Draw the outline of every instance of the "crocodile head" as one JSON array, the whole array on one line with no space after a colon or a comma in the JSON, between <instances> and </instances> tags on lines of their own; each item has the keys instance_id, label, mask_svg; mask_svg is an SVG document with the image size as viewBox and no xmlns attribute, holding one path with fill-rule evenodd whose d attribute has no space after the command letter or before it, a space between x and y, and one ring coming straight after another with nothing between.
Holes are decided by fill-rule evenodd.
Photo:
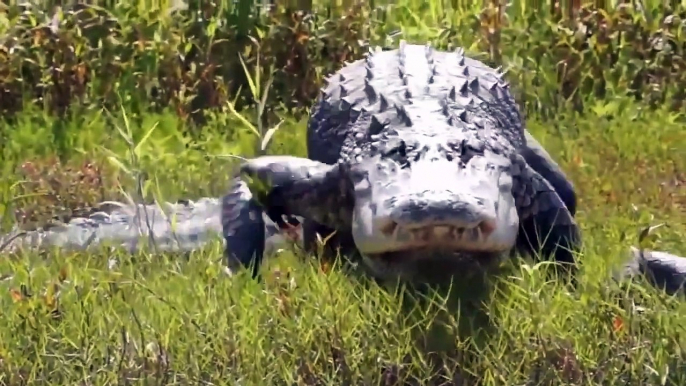
<instances>
[{"instance_id":1,"label":"crocodile head","mask_svg":"<svg viewBox=\"0 0 686 386\"><path fill-rule=\"evenodd\" d=\"M518 236L519 218L513 194L512 162L510 157L485 149L472 139L448 142L429 136L419 137L422 142L385 138L376 144L376 150L366 149L353 159L333 166L298 157L268 156L249 161L243 168L244 172L270 182L261 202L275 218L285 214L301 216L351 235L356 248L373 275L379 278L427 282L440 281L464 270L473 270L474 264L490 266L513 249Z\"/></svg>"},{"instance_id":2,"label":"crocodile head","mask_svg":"<svg viewBox=\"0 0 686 386\"><path fill-rule=\"evenodd\" d=\"M376 275L410 278L415 276L437 278L443 273L450 275L475 263L491 263L512 250L517 239L519 220L512 191L513 179L509 173L510 158L485 150L474 152L469 148L459 149L426 139L423 143L413 143L408 146L405 141L397 141L381 154L356 163L352 169L351 178L354 201L351 222L351 232L358 251Z\"/></svg>"}]
</instances>

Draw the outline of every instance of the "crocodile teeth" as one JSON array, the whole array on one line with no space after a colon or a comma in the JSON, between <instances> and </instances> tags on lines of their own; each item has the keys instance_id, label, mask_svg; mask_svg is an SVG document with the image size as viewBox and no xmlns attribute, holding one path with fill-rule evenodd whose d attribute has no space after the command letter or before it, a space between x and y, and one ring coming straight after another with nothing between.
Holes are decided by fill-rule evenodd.
<instances>
[{"instance_id":1,"label":"crocodile teeth","mask_svg":"<svg viewBox=\"0 0 686 386\"><path fill-rule=\"evenodd\" d=\"M436 226L434 229L434 233L436 237L443 238L447 238L450 236L451 232L451 227L447 226Z\"/></svg>"},{"instance_id":2,"label":"crocodile teeth","mask_svg":"<svg viewBox=\"0 0 686 386\"><path fill-rule=\"evenodd\" d=\"M419 229L415 230L410 231L410 233L412 240L418 241L421 240L421 230Z\"/></svg>"},{"instance_id":3,"label":"crocodile teeth","mask_svg":"<svg viewBox=\"0 0 686 386\"><path fill-rule=\"evenodd\" d=\"M479 228L467 228L455 227L447 225L440 225L436 226L430 226L422 228L410 229L408 232L412 240L416 241L427 242L434 240L462 240L471 242L481 240L483 236L482 230ZM387 233L396 237L400 227L398 227Z\"/></svg>"},{"instance_id":4,"label":"crocodile teeth","mask_svg":"<svg viewBox=\"0 0 686 386\"><path fill-rule=\"evenodd\" d=\"M429 227L428 228L424 228L415 230L412 232L413 234L414 239L420 241L429 241L433 236L433 229Z\"/></svg>"}]
</instances>

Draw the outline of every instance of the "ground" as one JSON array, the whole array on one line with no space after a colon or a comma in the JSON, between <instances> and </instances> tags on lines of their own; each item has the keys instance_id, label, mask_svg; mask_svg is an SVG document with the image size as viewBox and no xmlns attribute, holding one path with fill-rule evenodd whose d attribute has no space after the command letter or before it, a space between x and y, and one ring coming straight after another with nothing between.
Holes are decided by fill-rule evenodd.
<instances>
[{"instance_id":1,"label":"ground","mask_svg":"<svg viewBox=\"0 0 686 386\"><path fill-rule=\"evenodd\" d=\"M490 285L491 297L474 302L475 289L464 283L453 293L440 292L418 300L416 292L393 290L306 258L296 250L285 250L264 266L265 281L254 281L244 273L229 278L223 267L221 240L191 254L159 254L149 250L131 256L121 251L103 248L99 253L23 253L0 260L0 344L0 383L5 384L112 384L125 378L140 385L151 378L162 384L311 385L372 384L391 385L548 385L685 384L686 305L681 297L671 297L641 282L620 286L609 279L646 227L662 224L649 247L686 257L686 173L686 133L682 117L665 108L651 109L629 97L590 98L581 114L543 111L527 113L527 126L573 180L579 195L578 218L585 240L578 286L568 289L546 275L538 264L512 264ZM173 111L139 114L125 106L118 110L93 109L62 119L26 107L15 121L1 123L3 160L0 166L0 204L4 222L21 221L27 229L53 216L68 217L79 207L106 199L144 196L148 201L219 196L225 191L235 159L226 155L254 154L255 137L231 110L216 114L191 141L185 134L186 118ZM305 118L287 116L271 141L270 153L304 155ZM396 22L407 24L403 32L418 41L433 35L443 13L433 6L411 27L418 4L410 0L405 13L396 13ZM510 77L515 84L535 81L524 66ZM504 45L513 64L526 57L514 43ZM546 86L547 95L536 95L536 88L516 95L550 99L559 89ZM469 37L469 25L456 32ZM240 113L252 121L254 110Z\"/></svg>"},{"instance_id":2,"label":"ground","mask_svg":"<svg viewBox=\"0 0 686 386\"><path fill-rule=\"evenodd\" d=\"M456 312L434 319L439 303L412 311L388 290L346 275L335 267L323 267L285 252L267 265L267 282L257 283L242 275L229 279L221 266L221 241L217 242L188 256L143 253L133 256L106 250L99 254L51 253L47 255L27 254L1 261L2 285L8 295L0 299L6 317L0 321L2 374L18 382L18 377L72 381L86 380L100 384L121 375L167 377L167 383L230 380L244 384L285 383L300 376L306 384L339 384L341 377L373 382L394 372L430 377L433 367L421 360L431 342L420 338L433 319L451 322ZM585 235L581 281L578 290L565 289L530 267L515 268L499 282L493 298L484 306L497 333L475 341L463 333L455 345L440 338L443 355L455 359L459 351L467 358L448 368L464 377L477 376L488 384L520 384L537 376L545 385L557 376L586 385L598 379L603 385L636 378L651 384L660 379L679 380L685 309L679 298L671 298L638 282L629 294L608 280L609 270L627 256L628 245L637 245L638 232L646 226L664 223L654 248L684 255L685 219L682 196L686 143L681 125L664 112L641 112L635 105L620 109L609 103L582 117L561 117L552 123L529 118L528 127L576 182L580 198L578 217ZM157 121L156 131L130 155L120 138L104 138L101 123L94 115L87 126L73 125L73 148L82 148L95 159L118 156L124 166L129 158L148 174L151 191L169 199L222 193L221 182L213 186L207 181L228 181L223 161L203 155L237 151L228 144L215 144L187 150L174 136L175 122L173 116L149 116L139 120L141 126L123 126L123 132L146 133ZM26 154L38 155L50 142L29 125L17 128L12 142ZM276 151L302 153L301 145L291 142L301 139L305 122L293 122L274 138ZM17 180L6 163L2 181ZM348 366L336 373L334 364L344 360Z\"/></svg>"}]
</instances>

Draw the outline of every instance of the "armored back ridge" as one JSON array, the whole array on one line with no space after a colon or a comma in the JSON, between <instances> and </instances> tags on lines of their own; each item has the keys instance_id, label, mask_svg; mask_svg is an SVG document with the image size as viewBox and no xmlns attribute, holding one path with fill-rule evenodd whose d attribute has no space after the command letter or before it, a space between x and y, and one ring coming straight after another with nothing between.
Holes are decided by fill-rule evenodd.
<instances>
[{"instance_id":1,"label":"armored back ridge","mask_svg":"<svg viewBox=\"0 0 686 386\"><path fill-rule=\"evenodd\" d=\"M358 157L373 156L390 141L398 139L416 142L423 137L433 137L440 141L464 141L468 138L479 147L508 147L521 148L525 142L522 120L508 85L501 74L477 61L466 57L463 50L452 52L439 52L430 47L402 44L397 51L372 51L365 59L351 63L329 78L317 104L313 107L308 128L308 155L310 159L329 164L354 161ZM493 127L502 127L493 133Z\"/></svg>"}]
</instances>

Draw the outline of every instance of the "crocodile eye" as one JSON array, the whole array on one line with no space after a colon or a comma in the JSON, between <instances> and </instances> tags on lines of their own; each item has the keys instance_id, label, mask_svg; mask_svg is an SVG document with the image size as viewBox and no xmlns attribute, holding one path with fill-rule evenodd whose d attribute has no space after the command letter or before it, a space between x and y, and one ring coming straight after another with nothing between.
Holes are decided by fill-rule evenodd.
<instances>
[{"instance_id":1,"label":"crocodile eye","mask_svg":"<svg viewBox=\"0 0 686 386\"><path fill-rule=\"evenodd\" d=\"M476 146L468 140L463 140L459 146L460 150L460 158L463 163L466 164L475 156L482 155L484 154L484 150L482 146Z\"/></svg>"},{"instance_id":2,"label":"crocodile eye","mask_svg":"<svg viewBox=\"0 0 686 386\"><path fill-rule=\"evenodd\" d=\"M401 141L397 149L399 157L406 158L407 156L407 146L405 142L403 141Z\"/></svg>"},{"instance_id":3,"label":"crocodile eye","mask_svg":"<svg viewBox=\"0 0 686 386\"><path fill-rule=\"evenodd\" d=\"M396 146L392 148L388 151L387 155L395 155L401 157L406 157L407 150L407 146L405 142L406 141L400 140Z\"/></svg>"},{"instance_id":4,"label":"crocodile eye","mask_svg":"<svg viewBox=\"0 0 686 386\"><path fill-rule=\"evenodd\" d=\"M393 147L389 147L384 154L384 158L392 160L401 165L405 165L407 162L407 146L404 140L399 140Z\"/></svg>"},{"instance_id":5,"label":"crocodile eye","mask_svg":"<svg viewBox=\"0 0 686 386\"><path fill-rule=\"evenodd\" d=\"M350 184L350 188L358 194L365 191L369 190L371 186L369 182L370 167L376 168L381 165L369 163L362 163L356 165L352 168L348 170L347 174Z\"/></svg>"}]
</instances>

